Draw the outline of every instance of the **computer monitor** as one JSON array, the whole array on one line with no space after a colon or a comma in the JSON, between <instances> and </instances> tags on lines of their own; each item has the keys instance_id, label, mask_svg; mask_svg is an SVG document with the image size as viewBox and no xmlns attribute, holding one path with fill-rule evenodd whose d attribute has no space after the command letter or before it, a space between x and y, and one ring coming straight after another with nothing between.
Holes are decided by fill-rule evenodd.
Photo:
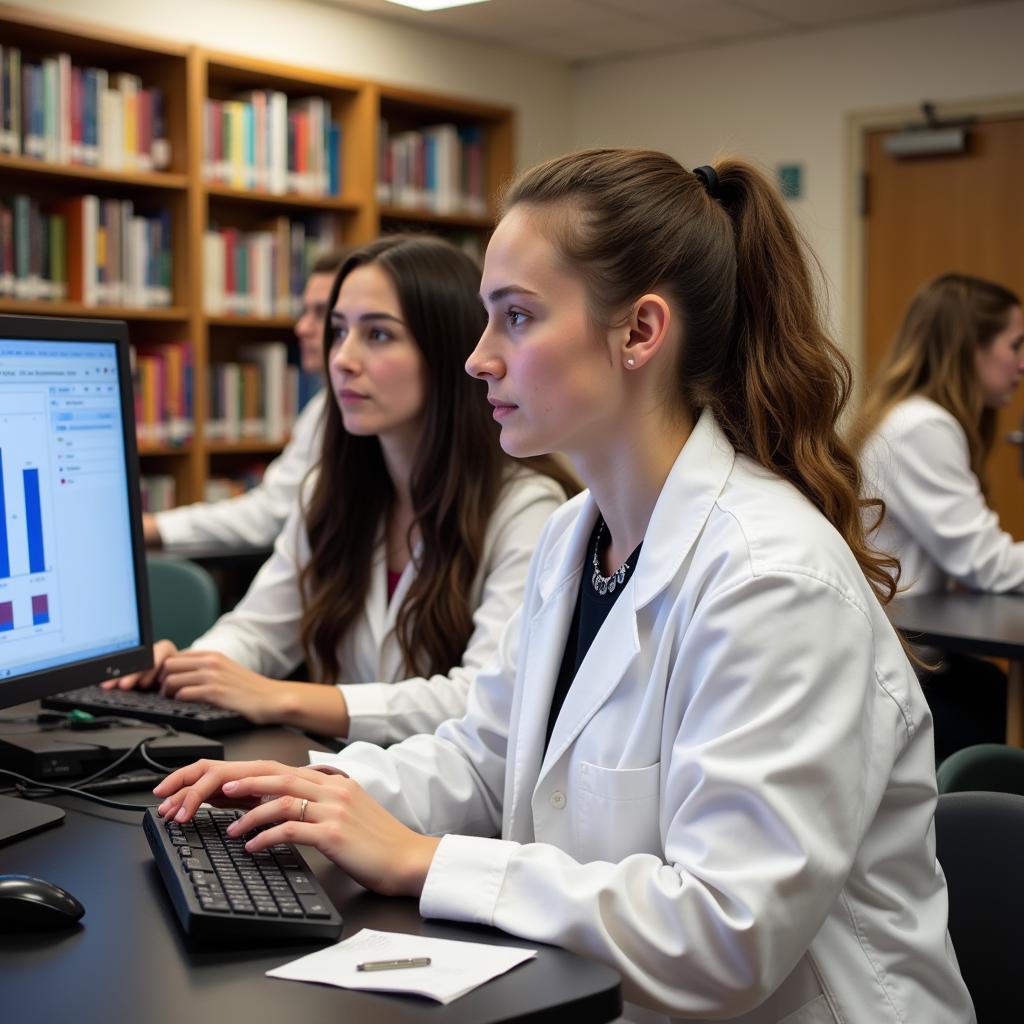
<instances>
[{"instance_id":1,"label":"computer monitor","mask_svg":"<svg viewBox=\"0 0 1024 1024\"><path fill-rule=\"evenodd\" d=\"M0 709L152 665L152 636L143 544L127 326L119 321L0 315Z\"/></svg>"}]
</instances>

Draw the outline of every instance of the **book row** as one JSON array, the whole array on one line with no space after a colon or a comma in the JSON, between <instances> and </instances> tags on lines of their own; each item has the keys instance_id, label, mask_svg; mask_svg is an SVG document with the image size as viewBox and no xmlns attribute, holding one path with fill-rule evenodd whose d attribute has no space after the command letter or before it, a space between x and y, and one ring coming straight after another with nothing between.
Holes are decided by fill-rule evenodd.
<instances>
[{"instance_id":1,"label":"book row","mask_svg":"<svg viewBox=\"0 0 1024 1024\"><path fill-rule=\"evenodd\" d=\"M90 306L112 305L159 307L171 305L171 227L169 211L138 212L131 200L104 199L91 195L47 202L21 194L0 200L0 296L28 300L71 300Z\"/></svg>"},{"instance_id":2,"label":"book row","mask_svg":"<svg viewBox=\"0 0 1024 1024\"><path fill-rule=\"evenodd\" d=\"M207 480L204 489L204 500L209 501L216 501L236 496L256 486L262 478L265 467L262 463L254 463L232 477L214 477ZM140 487L143 512L159 512L175 507L177 501L176 480L172 474L143 474L140 478Z\"/></svg>"},{"instance_id":3,"label":"book row","mask_svg":"<svg viewBox=\"0 0 1024 1024\"><path fill-rule=\"evenodd\" d=\"M193 367L191 346L186 342L173 342L157 345L133 346L131 354L135 404L136 436L141 444L181 444L193 436L194 423L193 414Z\"/></svg>"},{"instance_id":4,"label":"book row","mask_svg":"<svg viewBox=\"0 0 1024 1024\"><path fill-rule=\"evenodd\" d=\"M61 53L42 58L39 62L23 61L19 48L0 45L0 153L30 157L51 163L78 164L127 171L149 171L166 169L171 163L171 148L167 133L164 96L160 88L146 87L139 76L124 72L114 73L102 68L73 65L69 54Z\"/></svg>"},{"instance_id":5,"label":"book row","mask_svg":"<svg viewBox=\"0 0 1024 1024\"><path fill-rule=\"evenodd\" d=\"M329 101L322 97L292 99L279 91L259 90L243 94L234 100L207 100L204 105L203 140L203 176L207 182L279 194L292 193L331 196L341 195L340 159L342 140L341 125L332 120Z\"/></svg>"},{"instance_id":6,"label":"book row","mask_svg":"<svg viewBox=\"0 0 1024 1024\"><path fill-rule=\"evenodd\" d=\"M440 214L465 213L483 217L488 213L483 138L480 128L444 124L390 134L387 122L382 120L380 128L379 177L376 195L379 203L433 211Z\"/></svg>"},{"instance_id":7,"label":"book row","mask_svg":"<svg viewBox=\"0 0 1024 1024\"><path fill-rule=\"evenodd\" d=\"M337 247L342 239L334 217L315 215L302 220L292 220L284 216L273 219L263 230L246 232L233 228L211 228L204 236L204 309L211 315L280 316L295 317L301 313L303 290L312 265L323 251Z\"/></svg>"},{"instance_id":8,"label":"book row","mask_svg":"<svg viewBox=\"0 0 1024 1024\"><path fill-rule=\"evenodd\" d=\"M282 341L240 347L238 361L215 363L209 367L209 410L205 428L207 439L233 441L247 439L284 444L299 411L320 385L319 379L288 363L288 345ZM141 444L181 444L191 439L194 430L193 367L191 346L185 341L132 347L132 364L137 438Z\"/></svg>"},{"instance_id":9,"label":"book row","mask_svg":"<svg viewBox=\"0 0 1024 1024\"><path fill-rule=\"evenodd\" d=\"M319 381L313 381L296 366L288 364L288 347L285 343L275 342L241 347L238 361L213 364L209 370L209 406L205 429L207 439L233 441L247 439L284 443L298 413Z\"/></svg>"}]
</instances>

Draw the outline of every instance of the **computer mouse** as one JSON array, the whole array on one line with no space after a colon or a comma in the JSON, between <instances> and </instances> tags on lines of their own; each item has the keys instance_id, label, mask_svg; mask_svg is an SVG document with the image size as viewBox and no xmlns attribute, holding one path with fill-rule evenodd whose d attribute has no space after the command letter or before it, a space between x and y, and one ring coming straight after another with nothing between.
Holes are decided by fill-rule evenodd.
<instances>
[{"instance_id":1,"label":"computer mouse","mask_svg":"<svg viewBox=\"0 0 1024 1024\"><path fill-rule=\"evenodd\" d=\"M69 893L53 883L32 876L9 874L0 876L0 931L56 929L74 926L86 912L81 903Z\"/></svg>"}]
</instances>

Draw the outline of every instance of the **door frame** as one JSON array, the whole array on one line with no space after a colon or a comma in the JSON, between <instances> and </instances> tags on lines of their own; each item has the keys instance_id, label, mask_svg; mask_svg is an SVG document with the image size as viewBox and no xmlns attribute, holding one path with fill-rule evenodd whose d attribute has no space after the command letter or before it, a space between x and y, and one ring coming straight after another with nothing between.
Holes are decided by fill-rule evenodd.
<instances>
[{"instance_id":1,"label":"door frame","mask_svg":"<svg viewBox=\"0 0 1024 1024\"><path fill-rule=\"evenodd\" d=\"M921 119L921 108L905 105L851 112L846 115L844 167L845 279L847 301L842 320L846 354L855 367L855 385L851 404L855 408L859 407L865 375L866 349L865 315L866 285L866 219L860 212L860 197L862 177L867 165L867 135L872 132L896 129ZM973 115L980 121L1002 120L1008 117L1024 117L1024 95L952 100L935 103L938 118L952 118Z\"/></svg>"}]
</instances>

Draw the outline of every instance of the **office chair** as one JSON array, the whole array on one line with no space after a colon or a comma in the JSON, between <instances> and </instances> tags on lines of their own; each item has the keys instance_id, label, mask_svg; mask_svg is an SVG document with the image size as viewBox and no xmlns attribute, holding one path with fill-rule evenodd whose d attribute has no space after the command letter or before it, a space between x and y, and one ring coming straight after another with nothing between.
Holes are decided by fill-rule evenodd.
<instances>
[{"instance_id":1,"label":"office chair","mask_svg":"<svg viewBox=\"0 0 1024 1024\"><path fill-rule=\"evenodd\" d=\"M936 775L939 793L975 791L987 791L1014 794L1024 796L1024 750L1000 744L979 744L958 750L939 764Z\"/></svg>"},{"instance_id":2,"label":"office chair","mask_svg":"<svg viewBox=\"0 0 1024 1024\"><path fill-rule=\"evenodd\" d=\"M1024 991L1020 984L1020 965L1024 959L1024 870L1024 796L999 793L972 792L939 795L935 819L937 856L947 880L950 906L949 929L963 976L974 1001L979 1024L1004 1024L1010 1020L1024 1020Z\"/></svg>"},{"instance_id":3,"label":"office chair","mask_svg":"<svg viewBox=\"0 0 1024 1024\"><path fill-rule=\"evenodd\" d=\"M187 647L216 621L220 608L219 592L213 578L205 569L195 563L182 559L151 554L147 559L147 570L155 639L171 639L179 649Z\"/></svg>"}]
</instances>

